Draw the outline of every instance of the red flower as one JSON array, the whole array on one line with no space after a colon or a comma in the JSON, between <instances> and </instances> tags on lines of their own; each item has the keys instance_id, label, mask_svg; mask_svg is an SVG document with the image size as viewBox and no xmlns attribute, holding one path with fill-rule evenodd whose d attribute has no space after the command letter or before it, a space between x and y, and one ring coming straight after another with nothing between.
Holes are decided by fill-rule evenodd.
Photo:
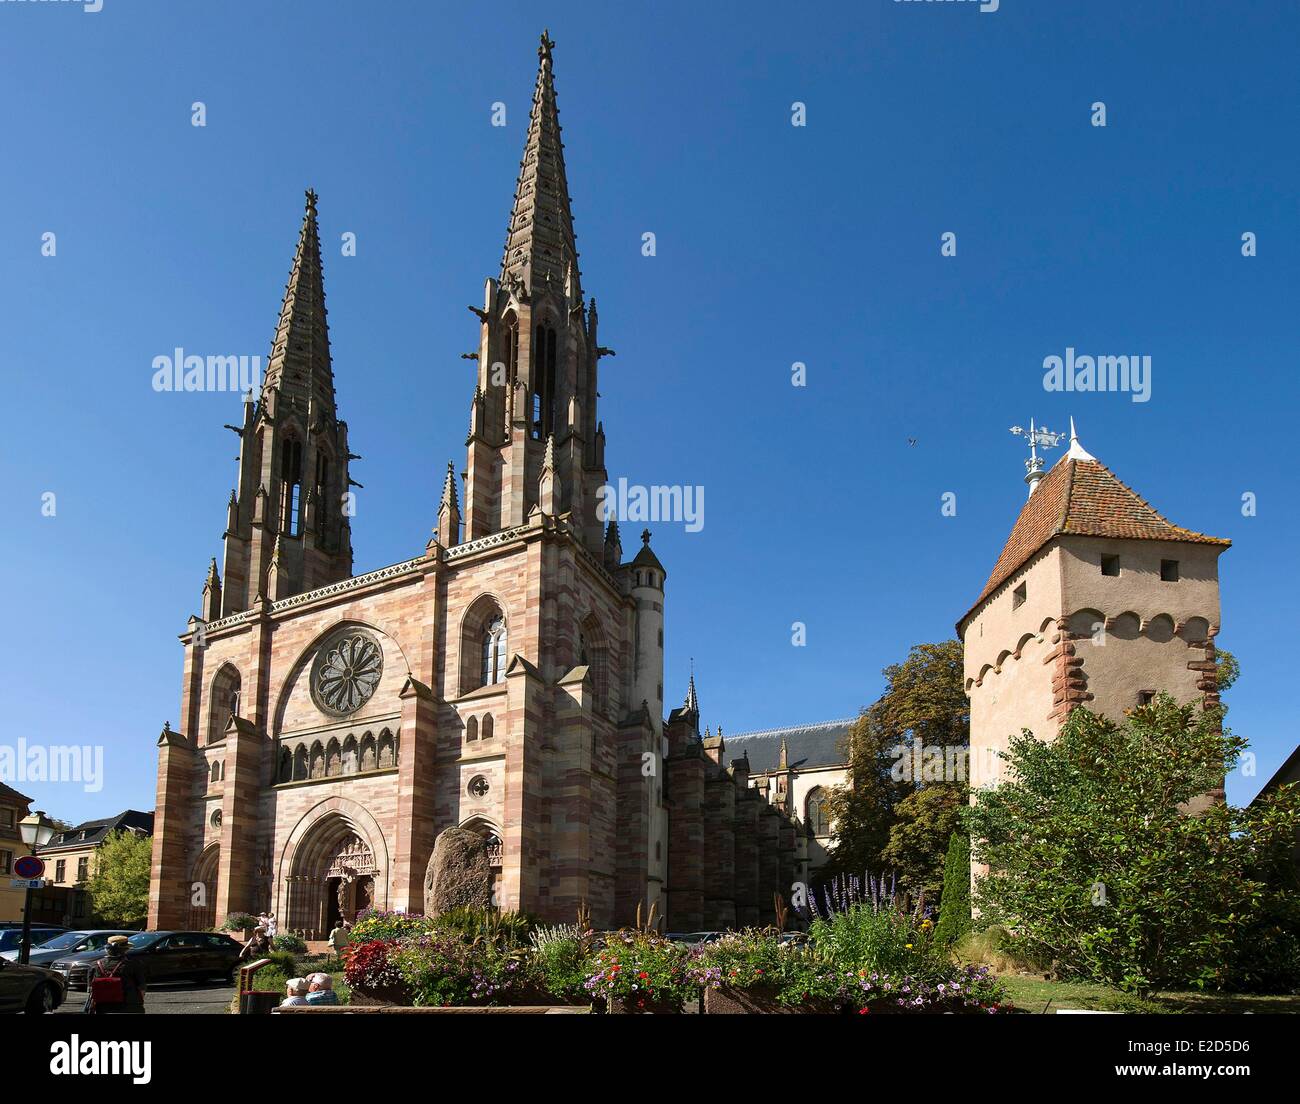
<instances>
[{"instance_id":1,"label":"red flower","mask_svg":"<svg viewBox=\"0 0 1300 1104\"><path fill-rule=\"evenodd\" d=\"M643 971L638 973L638 978L643 979L647 979L649 976L647 972Z\"/></svg>"},{"instance_id":2,"label":"red flower","mask_svg":"<svg viewBox=\"0 0 1300 1104\"><path fill-rule=\"evenodd\" d=\"M869 1014L870 1011L868 1007L865 1006L859 1009L859 1014L864 1015Z\"/></svg>"}]
</instances>

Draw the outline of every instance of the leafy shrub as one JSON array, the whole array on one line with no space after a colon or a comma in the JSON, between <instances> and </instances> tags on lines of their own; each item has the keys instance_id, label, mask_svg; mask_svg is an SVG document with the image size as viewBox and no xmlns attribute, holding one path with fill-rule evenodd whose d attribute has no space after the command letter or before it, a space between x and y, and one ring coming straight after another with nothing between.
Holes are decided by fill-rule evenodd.
<instances>
[{"instance_id":1,"label":"leafy shrub","mask_svg":"<svg viewBox=\"0 0 1300 1104\"><path fill-rule=\"evenodd\" d=\"M284 973L286 977L297 976L294 972L299 969L297 958L291 951L283 950L273 950L266 956L272 965L263 968L263 970L274 969Z\"/></svg>"},{"instance_id":2,"label":"leafy shrub","mask_svg":"<svg viewBox=\"0 0 1300 1104\"><path fill-rule=\"evenodd\" d=\"M591 933L580 929L579 925L540 926L529 935L531 947L530 966L538 987L553 997L563 1000L580 1000L585 996L584 983L589 974L589 966Z\"/></svg>"},{"instance_id":3,"label":"leafy shrub","mask_svg":"<svg viewBox=\"0 0 1300 1104\"><path fill-rule=\"evenodd\" d=\"M1027 957L1057 962L1062 974L1087 978L1140 994L1173 987L1214 988L1276 980L1294 958L1285 939L1271 937L1273 909L1293 916L1298 896L1286 863L1300 819L1300 787L1286 785L1244 810L1217 803L1190 815L1186 805L1216 788L1235 766L1246 743L1221 728L1221 712L1178 703L1163 693L1152 704L1134 709L1119 724L1081 708L1074 711L1050 745L1026 733L1011 738L1005 782L979 792L964 818L981 860L993 873L977 880L976 900L982 918L1013 930Z\"/></svg>"},{"instance_id":4,"label":"leafy shrub","mask_svg":"<svg viewBox=\"0 0 1300 1104\"><path fill-rule=\"evenodd\" d=\"M525 945L535 925L535 920L526 914L513 911L502 912L492 908L459 907L442 913L428 922L430 930L436 933L458 935L471 942L477 939L483 939L503 948L513 948Z\"/></svg>"},{"instance_id":5,"label":"leafy shrub","mask_svg":"<svg viewBox=\"0 0 1300 1104\"><path fill-rule=\"evenodd\" d=\"M304 954L307 950L307 944L300 936L288 933L276 935L272 940L272 948L276 951L283 951L298 954Z\"/></svg>"},{"instance_id":6,"label":"leafy shrub","mask_svg":"<svg viewBox=\"0 0 1300 1104\"><path fill-rule=\"evenodd\" d=\"M255 928L258 922L256 918L248 913L237 912L228 914L222 924L220 930L227 931L241 931Z\"/></svg>"}]
</instances>

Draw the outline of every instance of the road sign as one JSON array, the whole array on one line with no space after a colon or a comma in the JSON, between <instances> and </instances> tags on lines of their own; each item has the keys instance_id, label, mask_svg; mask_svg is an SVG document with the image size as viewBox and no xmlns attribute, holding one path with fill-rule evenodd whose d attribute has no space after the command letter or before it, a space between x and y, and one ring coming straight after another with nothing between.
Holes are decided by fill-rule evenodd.
<instances>
[{"instance_id":1,"label":"road sign","mask_svg":"<svg viewBox=\"0 0 1300 1104\"><path fill-rule=\"evenodd\" d=\"M11 878L11 888L38 890L46 887L46 881L42 878L29 879L15 878Z\"/></svg>"},{"instance_id":2,"label":"road sign","mask_svg":"<svg viewBox=\"0 0 1300 1104\"><path fill-rule=\"evenodd\" d=\"M29 880L41 878L45 872L45 864L39 857L32 855L18 857L13 863L13 873L20 878Z\"/></svg>"}]
</instances>

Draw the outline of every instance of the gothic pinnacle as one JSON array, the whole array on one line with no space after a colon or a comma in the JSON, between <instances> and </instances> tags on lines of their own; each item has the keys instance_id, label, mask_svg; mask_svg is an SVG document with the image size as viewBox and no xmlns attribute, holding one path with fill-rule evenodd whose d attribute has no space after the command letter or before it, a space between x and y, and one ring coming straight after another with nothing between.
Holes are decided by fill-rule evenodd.
<instances>
[{"instance_id":1,"label":"gothic pinnacle","mask_svg":"<svg viewBox=\"0 0 1300 1104\"><path fill-rule=\"evenodd\" d=\"M450 508L458 511L459 506L457 489L455 483L454 461L449 460L443 488L440 510Z\"/></svg>"}]
</instances>

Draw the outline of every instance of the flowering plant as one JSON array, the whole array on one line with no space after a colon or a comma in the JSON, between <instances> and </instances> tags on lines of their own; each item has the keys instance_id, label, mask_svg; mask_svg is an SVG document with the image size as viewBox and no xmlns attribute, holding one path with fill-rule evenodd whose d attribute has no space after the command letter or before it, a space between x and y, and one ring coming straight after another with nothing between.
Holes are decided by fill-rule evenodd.
<instances>
[{"instance_id":1,"label":"flowering plant","mask_svg":"<svg viewBox=\"0 0 1300 1104\"><path fill-rule=\"evenodd\" d=\"M594 997L617 998L637 1008L658 1004L680 1009L684 1001L695 993L696 986L687 969L687 952L682 946L664 939L651 931L625 929L609 937L607 944L593 956L588 967L590 972L582 988Z\"/></svg>"},{"instance_id":2,"label":"flowering plant","mask_svg":"<svg viewBox=\"0 0 1300 1104\"><path fill-rule=\"evenodd\" d=\"M503 950L488 940L467 941L455 935L426 934L405 938L391 954L415 1006L429 1006L511 1004L527 987L526 952L519 950Z\"/></svg>"},{"instance_id":3,"label":"flowering plant","mask_svg":"<svg viewBox=\"0 0 1300 1104\"><path fill-rule=\"evenodd\" d=\"M353 943L345 960L344 976L349 988L375 994L392 992L405 989L403 976L393 954L398 949L393 943L377 940L362 943Z\"/></svg>"},{"instance_id":4,"label":"flowering plant","mask_svg":"<svg viewBox=\"0 0 1300 1104\"><path fill-rule=\"evenodd\" d=\"M419 914L366 909L359 916L349 931L349 935L353 944L376 940L393 941L430 930L432 921Z\"/></svg>"}]
</instances>

